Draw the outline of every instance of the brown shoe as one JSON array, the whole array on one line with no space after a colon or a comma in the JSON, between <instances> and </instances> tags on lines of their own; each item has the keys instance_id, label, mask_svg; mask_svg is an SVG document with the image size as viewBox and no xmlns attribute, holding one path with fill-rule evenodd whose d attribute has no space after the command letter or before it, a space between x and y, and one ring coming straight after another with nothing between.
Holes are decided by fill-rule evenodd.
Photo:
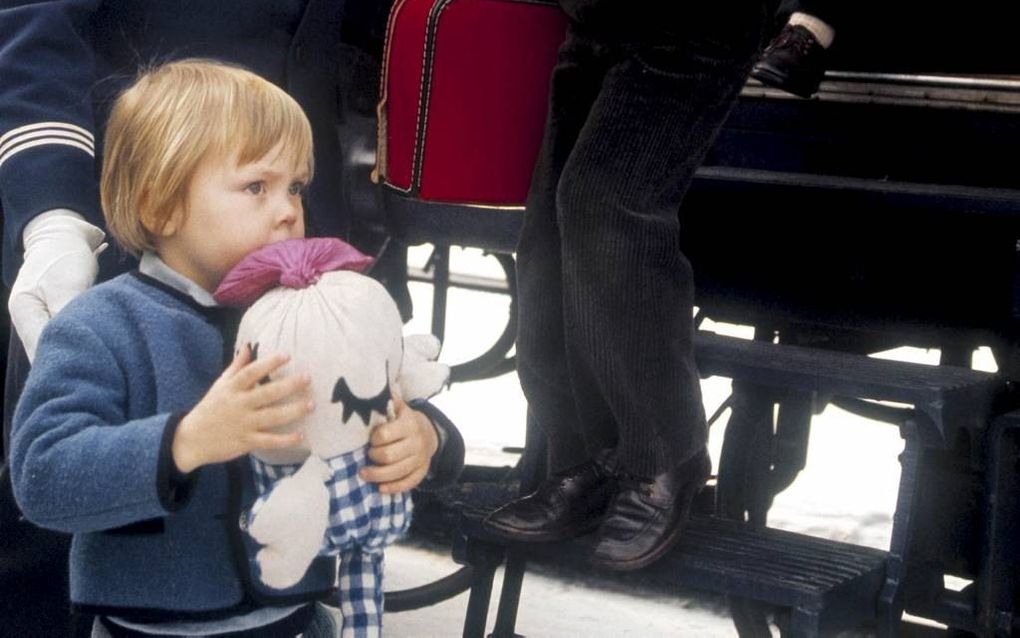
<instances>
[{"instance_id":1,"label":"brown shoe","mask_svg":"<svg viewBox=\"0 0 1020 638\"><path fill-rule=\"evenodd\" d=\"M617 570L637 570L657 560L676 544L690 515L692 500L704 486L711 471L711 461L706 450L675 468L650 479L621 479L617 494L610 505L598 534L598 542L591 560L598 565Z\"/></svg>"},{"instance_id":2,"label":"brown shoe","mask_svg":"<svg viewBox=\"0 0 1020 638\"><path fill-rule=\"evenodd\" d=\"M507 540L525 542L549 542L569 539L594 531L599 525L616 488L616 483L610 455L602 454L598 460L592 460L559 473L549 478L533 493L504 505L487 516L483 523L484 528L494 535Z\"/></svg>"},{"instance_id":3,"label":"brown shoe","mask_svg":"<svg viewBox=\"0 0 1020 638\"><path fill-rule=\"evenodd\" d=\"M818 90L825 73L826 50L808 29L800 25L786 25L779 34L767 47L751 72L751 76L768 86L774 87L805 98L810 97Z\"/></svg>"}]
</instances>

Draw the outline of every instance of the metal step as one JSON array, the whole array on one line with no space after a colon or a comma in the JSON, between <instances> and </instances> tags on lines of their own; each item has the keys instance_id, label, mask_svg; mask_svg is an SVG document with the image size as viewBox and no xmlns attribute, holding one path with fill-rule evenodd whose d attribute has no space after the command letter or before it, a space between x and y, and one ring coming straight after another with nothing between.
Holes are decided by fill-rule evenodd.
<instances>
[{"instance_id":1,"label":"metal step","mask_svg":"<svg viewBox=\"0 0 1020 638\"><path fill-rule=\"evenodd\" d=\"M992 412L993 400L1005 389L1005 381L999 375L953 366L936 366L874 358L862 355L736 338L700 331L695 336L695 349L699 370L703 376L719 375L761 385L800 391L909 404L929 418L933 427L922 427L921 436L926 445L946 446L960 427L982 429Z\"/></svg>"},{"instance_id":2,"label":"metal step","mask_svg":"<svg viewBox=\"0 0 1020 638\"><path fill-rule=\"evenodd\" d=\"M704 515L694 515L677 547L660 560L641 571L656 582L732 596L754 601L790 612L782 618L793 635L824 635L860 627L874 621L876 602L884 581L887 552L879 550L776 529L754 529L744 524ZM462 520L461 532L472 541L494 546L505 546L530 560L548 560L559 564L583 562L593 549L591 536L562 543L506 544L481 528L481 510L469 510Z\"/></svg>"},{"instance_id":3,"label":"metal step","mask_svg":"<svg viewBox=\"0 0 1020 638\"><path fill-rule=\"evenodd\" d=\"M677 550L668 556L666 567L675 569L679 584L793 608L825 610L830 614L838 607L858 608L855 616L858 621L874 616L874 603L883 580L887 553L880 550L774 529L754 529L736 522L710 517L693 517ZM843 627L856 625L847 617Z\"/></svg>"}]
</instances>

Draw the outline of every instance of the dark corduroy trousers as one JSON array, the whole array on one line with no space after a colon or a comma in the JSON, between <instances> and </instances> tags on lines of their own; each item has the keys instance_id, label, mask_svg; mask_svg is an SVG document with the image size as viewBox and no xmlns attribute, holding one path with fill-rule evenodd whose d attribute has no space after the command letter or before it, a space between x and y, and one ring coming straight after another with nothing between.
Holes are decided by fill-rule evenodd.
<instances>
[{"instance_id":1,"label":"dark corduroy trousers","mask_svg":"<svg viewBox=\"0 0 1020 638\"><path fill-rule=\"evenodd\" d=\"M547 435L553 472L583 461L599 449L616 447L622 471L649 478L691 457L706 446L706 425L693 353L693 283L691 266L680 250L678 208L692 178L743 85L761 41L769 6L755 0L716 0L708 2L623 2L619 0L560 0L572 21L551 80L550 108L541 152L535 169L518 250L519 320L518 365L531 420Z\"/></svg>"}]
</instances>

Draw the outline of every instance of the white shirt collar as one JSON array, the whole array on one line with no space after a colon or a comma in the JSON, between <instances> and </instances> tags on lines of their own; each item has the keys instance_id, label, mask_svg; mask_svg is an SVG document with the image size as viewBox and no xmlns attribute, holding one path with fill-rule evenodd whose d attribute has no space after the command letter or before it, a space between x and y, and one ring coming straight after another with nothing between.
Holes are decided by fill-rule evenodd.
<instances>
[{"instance_id":1,"label":"white shirt collar","mask_svg":"<svg viewBox=\"0 0 1020 638\"><path fill-rule=\"evenodd\" d=\"M191 280L170 268L156 253L149 251L144 251L139 264L140 272L174 289L187 295L203 307L215 307L219 305L210 293Z\"/></svg>"}]
</instances>

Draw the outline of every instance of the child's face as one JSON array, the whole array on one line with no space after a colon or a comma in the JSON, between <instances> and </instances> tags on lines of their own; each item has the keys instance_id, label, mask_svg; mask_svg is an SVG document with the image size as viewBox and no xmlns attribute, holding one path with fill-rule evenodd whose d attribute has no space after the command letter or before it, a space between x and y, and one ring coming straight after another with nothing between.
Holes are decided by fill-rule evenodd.
<instances>
[{"instance_id":1,"label":"child's face","mask_svg":"<svg viewBox=\"0 0 1020 638\"><path fill-rule=\"evenodd\" d=\"M308 179L305 169L295 167L290 157L283 157L279 145L263 157L249 164L238 165L233 158L207 157L197 168L189 190L187 214L180 210L175 212L173 219L157 242L158 253L166 264L212 293L229 270L251 251L270 243L304 236L302 194Z\"/></svg>"}]
</instances>

